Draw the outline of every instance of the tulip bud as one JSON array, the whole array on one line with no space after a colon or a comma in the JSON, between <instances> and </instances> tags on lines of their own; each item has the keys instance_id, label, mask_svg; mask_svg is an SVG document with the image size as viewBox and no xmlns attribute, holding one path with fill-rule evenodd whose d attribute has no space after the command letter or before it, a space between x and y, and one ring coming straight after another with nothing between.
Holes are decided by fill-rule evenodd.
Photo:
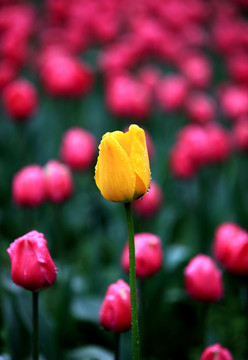
<instances>
[{"instance_id":1,"label":"tulip bud","mask_svg":"<svg viewBox=\"0 0 248 360\"><path fill-rule=\"evenodd\" d=\"M94 136L88 131L79 127L73 127L66 132L63 137L61 146L60 151L60 156L63 162L70 166L72 170L82 171L88 169L93 163L95 159L96 151L96 141Z\"/></svg>"},{"instance_id":2,"label":"tulip bud","mask_svg":"<svg viewBox=\"0 0 248 360\"><path fill-rule=\"evenodd\" d=\"M41 76L44 86L48 92L52 95L56 96L71 97L76 97L85 95L91 88L93 83L93 74L91 70L87 65L68 55L55 55L48 58L47 61L44 61L41 68Z\"/></svg>"},{"instance_id":3,"label":"tulip bud","mask_svg":"<svg viewBox=\"0 0 248 360\"><path fill-rule=\"evenodd\" d=\"M163 193L161 188L160 185L153 180L151 180L150 184L150 188L146 194L140 199L137 200L133 202L133 207L136 213L142 217L148 218L154 215L158 212L161 207L163 200Z\"/></svg>"},{"instance_id":4,"label":"tulip bud","mask_svg":"<svg viewBox=\"0 0 248 360\"><path fill-rule=\"evenodd\" d=\"M47 242L43 234L34 230L17 239L13 243L12 242L7 250L10 257L11 263L11 274L13 282L17 285L22 287L27 290L33 291L37 291L45 289L53 285L56 279L57 268L54 263L47 248Z\"/></svg>"},{"instance_id":5,"label":"tulip bud","mask_svg":"<svg viewBox=\"0 0 248 360\"><path fill-rule=\"evenodd\" d=\"M5 87L2 97L3 103L5 110L13 119L18 120L25 120L31 117L37 109L38 103L37 95L36 90L33 84L27 80L14 80Z\"/></svg>"},{"instance_id":6,"label":"tulip bud","mask_svg":"<svg viewBox=\"0 0 248 360\"><path fill-rule=\"evenodd\" d=\"M28 206L35 207L40 205L44 202L46 197L45 182L45 178L43 170L39 165L30 165L21 169L18 173L14 175L12 183L12 195L14 200L16 204L23 206Z\"/></svg>"},{"instance_id":7,"label":"tulip bud","mask_svg":"<svg viewBox=\"0 0 248 360\"><path fill-rule=\"evenodd\" d=\"M105 330L109 330L118 333L130 330L131 328L131 312L130 293L130 289L129 285L120 279L115 283L110 285L108 288L101 307L99 315L100 319L100 324Z\"/></svg>"},{"instance_id":8,"label":"tulip bud","mask_svg":"<svg viewBox=\"0 0 248 360\"><path fill-rule=\"evenodd\" d=\"M144 130L136 125L131 125L128 132L124 133L120 131L110 132L106 133L103 137L99 147L99 154L95 170L95 178L96 184L105 199L116 202L130 202L137 199L147 193L150 183L150 172L149 161Z\"/></svg>"},{"instance_id":9,"label":"tulip bud","mask_svg":"<svg viewBox=\"0 0 248 360\"><path fill-rule=\"evenodd\" d=\"M221 272L217 267L211 258L205 255L201 254L191 259L184 271L184 275L185 287L188 294L194 299L198 301L207 302L212 302L220 300L223 295L223 287L222 276Z\"/></svg>"},{"instance_id":10,"label":"tulip bud","mask_svg":"<svg viewBox=\"0 0 248 360\"><path fill-rule=\"evenodd\" d=\"M197 92L193 93L187 98L185 106L188 115L191 121L201 124L204 124L214 120L214 119L216 115L216 106L212 98L206 93L206 94L202 92Z\"/></svg>"},{"instance_id":11,"label":"tulip bud","mask_svg":"<svg viewBox=\"0 0 248 360\"><path fill-rule=\"evenodd\" d=\"M212 78L212 68L211 63L207 57L202 53L194 53L190 54L182 54L179 65L180 69L185 76L193 86L203 88L207 87L210 85Z\"/></svg>"},{"instance_id":12,"label":"tulip bud","mask_svg":"<svg viewBox=\"0 0 248 360\"><path fill-rule=\"evenodd\" d=\"M47 196L52 202L59 203L65 200L72 194L73 188L73 180L71 172L69 168L65 165L55 160L50 160L44 168L45 179L46 191Z\"/></svg>"},{"instance_id":13,"label":"tulip bud","mask_svg":"<svg viewBox=\"0 0 248 360\"><path fill-rule=\"evenodd\" d=\"M179 109L183 106L188 90L188 84L187 80L183 76L175 74L174 75L170 74L163 78L157 85L157 97L159 104L163 110L168 111L174 111Z\"/></svg>"},{"instance_id":14,"label":"tulip bud","mask_svg":"<svg viewBox=\"0 0 248 360\"><path fill-rule=\"evenodd\" d=\"M243 229L237 225L233 223L223 223L216 229L213 246L213 253L215 258L229 271L235 274L244 275L248 275L248 233Z\"/></svg>"},{"instance_id":15,"label":"tulip bud","mask_svg":"<svg viewBox=\"0 0 248 360\"><path fill-rule=\"evenodd\" d=\"M135 252L136 274L137 278L144 278L149 277L157 273L161 269L163 260L163 253L161 241L160 237L151 233L140 233L135 235L134 240L135 238ZM126 243L122 256L121 261L122 267L128 274L129 270L129 250L128 243Z\"/></svg>"},{"instance_id":16,"label":"tulip bud","mask_svg":"<svg viewBox=\"0 0 248 360\"><path fill-rule=\"evenodd\" d=\"M238 150L243 151L247 151L248 149L248 116L245 116L240 118L234 123L233 127L233 131L232 133L234 141L235 146Z\"/></svg>"},{"instance_id":17,"label":"tulip bud","mask_svg":"<svg viewBox=\"0 0 248 360\"><path fill-rule=\"evenodd\" d=\"M223 347L219 344L214 344L216 345L212 345L206 348L202 354L200 360L233 360L233 358L229 350Z\"/></svg>"},{"instance_id":18,"label":"tulip bud","mask_svg":"<svg viewBox=\"0 0 248 360\"><path fill-rule=\"evenodd\" d=\"M183 144L179 143L174 146L173 147L170 152L169 157L169 161L170 169L173 175L173 176L184 179L189 179L195 176L197 168L191 156L189 148Z\"/></svg>"}]
</instances>

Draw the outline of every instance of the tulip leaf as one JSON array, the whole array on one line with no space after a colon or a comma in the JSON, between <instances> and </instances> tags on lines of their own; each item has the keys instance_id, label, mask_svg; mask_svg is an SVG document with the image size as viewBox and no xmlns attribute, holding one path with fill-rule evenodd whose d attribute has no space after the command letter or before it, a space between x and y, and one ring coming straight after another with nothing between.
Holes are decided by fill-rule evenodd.
<instances>
[{"instance_id":1,"label":"tulip leaf","mask_svg":"<svg viewBox=\"0 0 248 360\"><path fill-rule=\"evenodd\" d=\"M176 270L178 266L179 266L183 263L188 260L191 254L191 250L188 246L184 245L170 245L172 246L168 246L165 252L164 259L164 265L166 269L172 271Z\"/></svg>"},{"instance_id":2,"label":"tulip leaf","mask_svg":"<svg viewBox=\"0 0 248 360\"><path fill-rule=\"evenodd\" d=\"M79 320L84 321L88 321L96 323L98 323L98 319L100 307L102 302L102 298L98 297L90 296L85 296L83 297L79 297L74 300L71 305L71 312L73 316Z\"/></svg>"},{"instance_id":3,"label":"tulip leaf","mask_svg":"<svg viewBox=\"0 0 248 360\"><path fill-rule=\"evenodd\" d=\"M114 358L113 354L110 352L98 346L92 345L91 346L87 346L76 349L70 352L66 358L66 360L113 360Z\"/></svg>"}]
</instances>

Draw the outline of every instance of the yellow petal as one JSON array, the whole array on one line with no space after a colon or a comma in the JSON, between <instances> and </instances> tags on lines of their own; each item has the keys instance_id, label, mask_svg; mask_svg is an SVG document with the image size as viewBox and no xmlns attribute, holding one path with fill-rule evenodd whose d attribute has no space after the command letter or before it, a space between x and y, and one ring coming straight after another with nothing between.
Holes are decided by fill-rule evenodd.
<instances>
[{"instance_id":1,"label":"yellow petal","mask_svg":"<svg viewBox=\"0 0 248 360\"><path fill-rule=\"evenodd\" d=\"M95 176L96 183L104 198L111 201L120 202L128 202L133 200L134 193L135 189L136 177L128 156L126 152L116 139L123 135L118 134L113 136L113 133L107 133L103 138L99 147L100 149L96 167ZM120 133L119 131L114 133Z\"/></svg>"},{"instance_id":2,"label":"yellow petal","mask_svg":"<svg viewBox=\"0 0 248 360\"><path fill-rule=\"evenodd\" d=\"M130 133L132 136L132 143L130 155L130 160L133 168L136 174L135 194L134 198L142 197L148 191L150 184L150 176L151 178L150 170L149 159L146 145L145 134L144 130L140 128L136 125L131 125L129 129Z\"/></svg>"}]
</instances>

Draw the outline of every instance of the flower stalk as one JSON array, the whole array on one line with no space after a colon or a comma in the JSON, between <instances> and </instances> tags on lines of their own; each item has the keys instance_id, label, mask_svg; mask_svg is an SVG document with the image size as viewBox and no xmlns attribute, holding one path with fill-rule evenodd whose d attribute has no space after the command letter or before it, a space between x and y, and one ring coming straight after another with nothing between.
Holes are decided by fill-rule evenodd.
<instances>
[{"instance_id":1,"label":"flower stalk","mask_svg":"<svg viewBox=\"0 0 248 360\"><path fill-rule=\"evenodd\" d=\"M39 358L39 345L38 347L39 342L38 337L39 339L38 322L38 294L40 294L36 291L33 291L32 294L32 303L33 321L33 338L32 359L34 360L38 360Z\"/></svg>"},{"instance_id":2,"label":"flower stalk","mask_svg":"<svg viewBox=\"0 0 248 360\"><path fill-rule=\"evenodd\" d=\"M134 235L133 218L131 208L131 203L125 203L125 208L127 223L128 230L129 252L129 273L130 291L131 305L132 327L132 334L133 356L133 360L140 360L139 339L138 313L137 304L136 278L135 256Z\"/></svg>"}]
</instances>

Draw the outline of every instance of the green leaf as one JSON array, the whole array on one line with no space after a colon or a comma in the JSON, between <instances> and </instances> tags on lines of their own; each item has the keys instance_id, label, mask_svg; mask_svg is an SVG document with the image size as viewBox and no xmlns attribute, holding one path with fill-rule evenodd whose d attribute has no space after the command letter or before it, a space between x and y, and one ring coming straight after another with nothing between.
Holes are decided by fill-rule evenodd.
<instances>
[{"instance_id":1,"label":"green leaf","mask_svg":"<svg viewBox=\"0 0 248 360\"><path fill-rule=\"evenodd\" d=\"M168 246L165 252L164 257L164 266L167 270L171 271L175 271L181 264L188 260L191 254L191 250L188 246L184 245L170 245L172 246Z\"/></svg>"},{"instance_id":2,"label":"green leaf","mask_svg":"<svg viewBox=\"0 0 248 360\"><path fill-rule=\"evenodd\" d=\"M79 320L84 321L88 321L96 323L98 323L99 316L99 312L101 305L103 299L99 297L89 296L83 296L85 297L76 298L72 303L71 308L71 312L73 316Z\"/></svg>"},{"instance_id":3,"label":"green leaf","mask_svg":"<svg viewBox=\"0 0 248 360\"><path fill-rule=\"evenodd\" d=\"M106 350L100 347L94 345L83 347L74 350L67 354L66 360L111 360L115 359L113 353Z\"/></svg>"}]
</instances>

